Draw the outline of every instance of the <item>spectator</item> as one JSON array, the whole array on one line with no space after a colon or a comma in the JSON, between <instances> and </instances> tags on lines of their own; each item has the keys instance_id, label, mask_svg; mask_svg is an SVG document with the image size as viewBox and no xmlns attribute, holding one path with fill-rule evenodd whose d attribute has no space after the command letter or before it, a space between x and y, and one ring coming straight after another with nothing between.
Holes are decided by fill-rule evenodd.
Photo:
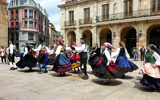
<instances>
[{"instance_id":1,"label":"spectator","mask_svg":"<svg viewBox=\"0 0 160 100\"><path fill-rule=\"evenodd\" d=\"M140 48L141 57L141 61L144 61L145 51L146 51L143 45L141 49Z\"/></svg>"},{"instance_id":2,"label":"spectator","mask_svg":"<svg viewBox=\"0 0 160 100\"><path fill-rule=\"evenodd\" d=\"M3 45L1 48L1 60L4 65L6 62L5 53L5 49ZM4 59L5 63L3 61Z\"/></svg>"},{"instance_id":3,"label":"spectator","mask_svg":"<svg viewBox=\"0 0 160 100\"><path fill-rule=\"evenodd\" d=\"M138 49L135 47L134 46L132 53L134 57L134 61L137 60L138 62Z\"/></svg>"}]
</instances>

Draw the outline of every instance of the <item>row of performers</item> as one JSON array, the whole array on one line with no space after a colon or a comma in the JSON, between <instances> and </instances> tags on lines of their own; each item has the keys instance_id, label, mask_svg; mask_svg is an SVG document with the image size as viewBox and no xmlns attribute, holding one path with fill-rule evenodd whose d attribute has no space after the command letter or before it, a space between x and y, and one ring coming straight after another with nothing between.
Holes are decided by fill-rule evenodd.
<instances>
[{"instance_id":1,"label":"row of performers","mask_svg":"<svg viewBox=\"0 0 160 100\"><path fill-rule=\"evenodd\" d=\"M102 82L107 83L111 81L111 79L120 78L124 78L127 72L131 72L138 69L137 65L132 62L128 59L129 55L125 47L125 44L122 42L119 43L119 47L116 52L114 56L115 57L117 57L115 64L111 59L110 49L116 49L111 44L106 42L105 44L104 42L104 50L105 51L101 52L102 50L97 46L99 45L95 44L94 48L90 54L89 64L92 67L93 73L96 77L105 79L107 79ZM49 60L49 64L53 64L54 63L52 70L58 73L61 73L57 76L66 76L65 72L72 70L72 68L76 68L80 67L83 72L85 76L81 78L85 80L89 78L88 74L87 73L87 53L88 46L84 38L81 38L80 41L82 45L80 46L82 47L77 47L75 44L71 47L66 47L60 38L57 41L58 46L55 52L55 54L52 54L48 56ZM157 49L153 44L149 44L148 46L147 44L147 52L145 56L144 66L139 73L143 75L143 77L140 82L143 85L149 86L159 91L160 87L160 58L159 53ZM43 71L42 70L41 66L44 65L45 71L42 73L46 73L48 72L46 66L48 63L46 59L45 49L49 50L48 49L45 45L43 40L41 38L40 40L40 44L37 49L31 49L26 43L25 52L23 55L23 59L20 60L16 65L20 68L29 67L31 71L32 67L33 67L37 65L37 59L38 61L38 65L41 73ZM67 55L65 54L65 50L68 51L72 50L72 55L69 59ZM13 55L11 51L9 55L10 64L11 63ZM38 59L34 56L33 51L39 53ZM9 46L10 52L12 47L12 42L10 40L10 48ZM15 69L12 64L10 69Z\"/></svg>"}]
</instances>

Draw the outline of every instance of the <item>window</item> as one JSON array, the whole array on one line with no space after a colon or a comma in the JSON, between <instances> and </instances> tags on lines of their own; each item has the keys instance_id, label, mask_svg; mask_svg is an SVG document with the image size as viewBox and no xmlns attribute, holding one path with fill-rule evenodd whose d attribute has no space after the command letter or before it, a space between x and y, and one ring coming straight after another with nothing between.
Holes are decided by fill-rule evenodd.
<instances>
[{"instance_id":1,"label":"window","mask_svg":"<svg viewBox=\"0 0 160 100\"><path fill-rule=\"evenodd\" d=\"M37 28L37 23L35 21L34 28Z\"/></svg>"},{"instance_id":2,"label":"window","mask_svg":"<svg viewBox=\"0 0 160 100\"><path fill-rule=\"evenodd\" d=\"M16 43L16 49L19 50L19 43Z\"/></svg>"},{"instance_id":3,"label":"window","mask_svg":"<svg viewBox=\"0 0 160 100\"><path fill-rule=\"evenodd\" d=\"M18 10L16 10L16 19L18 19Z\"/></svg>"},{"instance_id":4,"label":"window","mask_svg":"<svg viewBox=\"0 0 160 100\"><path fill-rule=\"evenodd\" d=\"M16 33L16 40L19 40L19 33Z\"/></svg>"},{"instance_id":5,"label":"window","mask_svg":"<svg viewBox=\"0 0 160 100\"><path fill-rule=\"evenodd\" d=\"M74 11L69 11L69 22L72 23L74 22Z\"/></svg>"},{"instance_id":6,"label":"window","mask_svg":"<svg viewBox=\"0 0 160 100\"><path fill-rule=\"evenodd\" d=\"M29 27L32 28L33 28L33 21L29 21Z\"/></svg>"},{"instance_id":7,"label":"window","mask_svg":"<svg viewBox=\"0 0 160 100\"><path fill-rule=\"evenodd\" d=\"M20 28L19 27L18 22L16 22L16 29Z\"/></svg>"},{"instance_id":8,"label":"window","mask_svg":"<svg viewBox=\"0 0 160 100\"><path fill-rule=\"evenodd\" d=\"M27 18L27 9L25 9L25 18Z\"/></svg>"},{"instance_id":9,"label":"window","mask_svg":"<svg viewBox=\"0 0 160 100\"><path fill-rule=\"evenodd\" d=\"M151 8L152 6L151 10L152 9L151 13L152 15L156 14L160 14L160 0L151 0Z\"/></svg>"},{"instance_id":10,"label":"window","mask_svg":"<svg viewBox=\"0 0 160 100\"><path fill-rule=\"evenodd\" d=\"M12 10L11 13L11 19L14 19L14 15Z\"/></svg>"},{"instance_id":11,"label":"window","mask_svg":"<svg viewBox=\"0 0 160 100\"><path fill-rule=\"evenodd\" d=\"M12 2L12 7L13 5L13 0Z\"/></svg>"},{"instance_id":12,"label":"window","mask_svg":"<svg viewBox=\"0 0 160 100\"><path fill-rule=\"evenodd\" d=\"M109 4L105 5L102 5L102 15L103 19L108 19L109 17Z\"/></svg>"},{"instance_id":13,"label":"window","mask_svg":"<svg viewBox=\"0 0 160 100\"><path fill-rule=\"evenodd\" d=\"M29 33L28 36L28 40L33 40L33 33Z\"/></svg>"},{"instance_id":14,"label":"window","mask_svg":"<svg viewBox=\"0 0 160 100\"><path fill-rule=\"evenodd\" d=\"M128 1L124 1L124 6L125 18L131 17L132 16L133 8L133 4L132 0L126 0Z\"/></svg>"},{"instance_id":15,"label":"window","mask_svg":"<svg viewBox=\"0 0 160 100\"><path fill-rule=\"evenodd\" d=\"M36 16L36 11L34 11L34 18L37 19Z\"/></svg>"},{"instance_id":16,"label":"window","mask_svg":"<svg viewBox=\"0 0 160 100\"><path fill-rule=\"evenodd\" d=\"M18 5L18 0L16 0L16 5Z\"/></svg>"},{"instance_id":17,"label":"window","mask_svg":"<svg viewBox=\"0 0 160 100\"><path fill-rule=\"evenodd\" d=\"M11 23L11 28L13 29L14 28L13 23L12 21Z\"/></svg>"},{"instance_id":18,"label":"window","mask_svg":"<svg viewBox=\"0 0 160 100\"><path fill-rule=\"evenodd\" d=\"M29 18L33 18L33 10L29 10Z\"/></svg>"},{"instance_id":19,"label":"window","mask_svg":"<svg viewBox=\"0 0 160 100\"><path fill-rule=\"evenodd\" d=\"M14 41L14 33L11 33L11 40L13 38Z\"/></svg>"},{"instance_id":20,"label":"window","mask_svg":"<svg viewBox=\"0 0 160 100\"><path fill-rule=\"evenodd\" d=\"M32 5L33 3L33 1L31 0L29 0L29 4Z\"/></svg>"},{"instance_id":21,"label":"window","mask_svg":"<svg viewBox=\"0 0 160 100\"><path fill-rule=\"evenodd\" d=\"M25 27L27 27L27 21L25 21Z\"/></svg>"},{"instance_id":22,"label":"window","mask_svg":"<svg viewBox=\"0 0 160 100\"><path fill-rule=\"evenodd\" d=\"M90 21L90 8L86 8L85 10L84 8L84 13L85 23L89 23Z\"/></svg>"}]
</instances>

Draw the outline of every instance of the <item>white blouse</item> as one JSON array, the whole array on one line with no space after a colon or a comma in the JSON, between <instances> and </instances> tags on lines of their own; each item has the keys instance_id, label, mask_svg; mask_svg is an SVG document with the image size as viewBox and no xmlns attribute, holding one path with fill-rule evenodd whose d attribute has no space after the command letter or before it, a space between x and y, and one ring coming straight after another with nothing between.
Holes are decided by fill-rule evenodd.
<instances>
[{"instance_id":1,"label":"white blouse","mask_svg":"<svg viewBox=\"0 0 160 100\"><path fill-rule=\"evenodd\" d=\"M63 46L59 45L58 46L56 50L56 53L55 53L57 57L59 55L62 47Z\"/></svg>"},{"instance_id":2,"label":"white blouse","mask_svg":"<svg viewBox=\"0 0 160 100\"><path fill-rule=\"evenodd\" d=\"M117 58L119 54L122 47L121 47L119 48L118 48L115 54L115 55ZM128 59L130 58L130 54L129 56L127 49L125 49L125 54Z\"/></svg>"},{"instance_id":3,"label":"white blouse","mask_svg":"<svg viewBox=\"0 0 160 100\"><path fill-rule=\"evenodd\" d=\"M5 52L5 50L3 49L1 49L1 56L4 56Z\"/></svg>"},{"instance_id":4,"label":"white blouse","mask_svg":"<svg viewBox=\"0 0 160 100\"><path fill-rule=\"evenodd\" d=\"M111 60L110 52L109 52L107 47L103 53L105 54L105 55L108 61L107 64L108 66L110 64Z\"/></svg>"},{"instance_id":5,"label":"white blouse","mask_svg":"<svg viewBox=\"0 0 160 100\"><path fill-rule=\"evenodd\" d=\"M75 51L80 52L84 51L85 49L85 44L82 44L81 47L75 47Z\"/></svg>"},{"instance_id":6,"label":"white blouse","mask_svg":"<svg viewBox=\"0 0 160 100\"><path fill-rule=\"evenodd\" d=\"M28 49L29 48L25 47L25 51L23 55L24 57L27 53L28 55Z\"/></svg>"},{"instance_id":7,"label":"white blouse","mask_svg":"<svg viewBox=\"0 0 160 100\"><path fill-rule=\"evenodd\" d=\"M10 52L8 53L13 54L13 44L10 44L9 48L10 46L10 51L9 49Z\"/></svg>"},{"instance_id":8,"label":"white blouse","mask_svg":"<svg viewBox=\"0 0 160 100\"><path fill-rule=\"evenodd\" d=\"M152 56L155 58L156 62L155 61L155 66L160 66L160 58L159 53L158 55L155 51Z\"/></svg>"}]
</instances>

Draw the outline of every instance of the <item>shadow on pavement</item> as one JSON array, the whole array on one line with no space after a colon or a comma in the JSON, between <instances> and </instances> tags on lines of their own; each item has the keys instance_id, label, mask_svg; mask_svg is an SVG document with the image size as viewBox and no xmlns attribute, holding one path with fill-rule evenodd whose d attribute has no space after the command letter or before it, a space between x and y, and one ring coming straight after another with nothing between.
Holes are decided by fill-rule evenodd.
<instances>
[{"instance_id":1,"label":"shadow on pavement","mask_svg":"<svg viewBox=\"0 0 160 100\"><path fill-rule=\"evenodd\" d=\"M156 90L148 86L144 86L139 83L140 82L133 81L134 85L135 84L134 88L136 88L140 90L140 91L147 92L154 92Z\"/></svg>"},{"instance_id":2,"label":"shadow on pavement","mask_svg":"<svg viewBox=\"0 0 160 100\"><path fill-rule=\"evenodd\" d=\"M116 80L111 80L111 82L109 83L102 83L102 79L92 79L92 83L93 82L97 84L101 85L114 86L122 84L122 81Z\"/></svg>"},{"instance_id":3,"label":"shadow on pavement","mask_svg":"<svg viewBox=\"0 0 160 100\"><path fill-rule=\"evenodd\" d=\"M59 73L50 73L52 74L48 74L54 77L58 77ZM66 73L66 76L61 76L64 77L72 76L72 74L70 74Z\"/></svg>"},{"instance_id":4,"label":"shadow on pavement","mask_svg":"<svg viewBox=\"0 0 160 100\"><path fill-rule=\"evenodd\" d=\"M133 79L134 77L126 75L125 76L123 79Z\"/></svg>"},{"instance_id":5,"label":"shadow on pavement","mask_svg":"<svg viewBox=\"0 0 160 100\"><path fill-rule=\"evenodd\" d=\"M28 71L30 70L28 69L23 70L25 69L20 69L16 71L20 72L29 73L40 71L37 69L32 69L32 71Z\"/></svg>"}]
</instances>

